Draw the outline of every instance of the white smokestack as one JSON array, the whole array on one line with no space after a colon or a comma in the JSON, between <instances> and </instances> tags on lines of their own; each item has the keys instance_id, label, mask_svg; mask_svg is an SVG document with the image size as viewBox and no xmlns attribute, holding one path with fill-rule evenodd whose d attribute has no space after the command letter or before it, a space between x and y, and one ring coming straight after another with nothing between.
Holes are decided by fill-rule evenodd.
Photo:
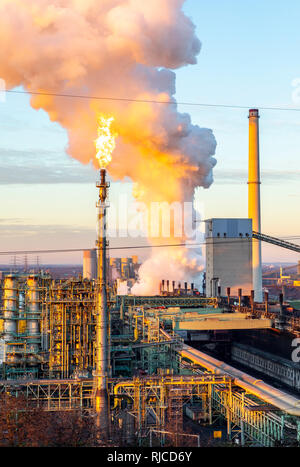
<instances>
[{"instance_id":1,"label":"white smokestack","mask_svg":"<svg viewBox=\"0 0 300 467\"><path fill-rule=\"evenodd\" d=\"M260 175L259 152L259 113L257 109L249 109L249 162L248 185L248 217L252 219L252 227L253 231L260 233L261 231L260 191ZM253 239L252 253L253 271L253 278L254 300L262 303L262 269L261 246L261 240Z\"/></svg>"}]
</instances>

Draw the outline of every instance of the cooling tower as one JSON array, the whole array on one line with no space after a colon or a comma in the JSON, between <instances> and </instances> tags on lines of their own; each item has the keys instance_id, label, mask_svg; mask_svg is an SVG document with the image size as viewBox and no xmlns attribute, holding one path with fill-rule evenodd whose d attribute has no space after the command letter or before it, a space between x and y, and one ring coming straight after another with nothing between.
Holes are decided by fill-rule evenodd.
<instances>
[{"instance_id":1,"label":"cooling tower","mask_svg":"<svg viewBox=\"0 0 300 467\"><path fill-rule=\"evenodd\" d=\"M91 249L93 250L85 250L83 253L83 279L89 279L89 280L93 279L97 279L97 258L96 249Z\"/></svg>"}]
</instances>

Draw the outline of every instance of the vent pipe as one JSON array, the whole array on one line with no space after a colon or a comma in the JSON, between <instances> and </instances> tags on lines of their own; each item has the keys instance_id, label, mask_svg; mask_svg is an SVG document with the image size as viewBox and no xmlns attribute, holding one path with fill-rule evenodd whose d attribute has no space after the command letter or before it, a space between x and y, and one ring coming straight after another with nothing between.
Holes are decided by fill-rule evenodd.
<instances>
[{"instance_id":1,"label":"vent pipe","mask_svg":"<svg viewBox=\"0 0 300 467\"><path fill-rule=\"evenodd\" d=\"M96 185L99 190L99 199L97 204L98 210L98 232L96 244L97 248L97 261L98 265L97 284L96 321L96 362L94 375L95 389L95 398L96 422L99 430L104 438L108 436L109 429L108 414L108 402L107 383L109 363L108 340L109 329L108 328L107 291L106 258L107 245L106 234L106 218L107 202L106 202L109 183L106 182L106 173L105 169L100 169L100 181Z\"/></svg>"}]
</instances>

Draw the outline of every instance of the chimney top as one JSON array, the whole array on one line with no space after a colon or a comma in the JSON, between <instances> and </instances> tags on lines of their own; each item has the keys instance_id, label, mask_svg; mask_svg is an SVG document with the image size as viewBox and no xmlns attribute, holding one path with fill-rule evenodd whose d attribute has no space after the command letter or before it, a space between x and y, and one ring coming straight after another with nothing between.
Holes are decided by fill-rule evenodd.
<instances>
[{"instance_id":1,"label":"chimney top","mask_svg":"<svg viewBox=\"0 0 300 467\"><path fill-rule=\"evenodd\" d=\"M259 118L259 110L257 109L249 109L249 117L255 117Z\"/></svg>"}]
</instances>

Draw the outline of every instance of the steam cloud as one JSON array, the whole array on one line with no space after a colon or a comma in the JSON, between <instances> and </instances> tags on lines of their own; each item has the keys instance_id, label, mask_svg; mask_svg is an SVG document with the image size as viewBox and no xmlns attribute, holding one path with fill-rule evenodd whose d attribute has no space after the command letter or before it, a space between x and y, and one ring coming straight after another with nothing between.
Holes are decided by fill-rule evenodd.
<instances>
[{"instance_id":1,"label":"steam cloud","mask_svg":"<svg viewBox=\"0 0 300 467\"><path fill-rule=\"evenodd\" d=\"M153 201L192 201L196 186L209 187L212 182L212 169L216 162L214 157L216 142L211 130L193 125L189 115L178 112L175 97L175 74L173 70L189 64L195 64L201 45L195 34L195 27L182 11L183 0L57 0L0 0L0 76L5 79L8 90L21 85L29 91L119 98L124 100L75 99L50 96L33 95L31 99L32 108L45 110L52 121L58 122L68 133L68 154L86 164L91 161L98 168L94 143L97 133L98 117L100 113L114 116L114 128L119 135L113 157L108 169L112 178L121 180L129 176L135 183L135 196L146 203ZM159 278L177 279L199 271L199 265L189 258L191 253L185 249L156 250L141 268L141 282L135 289L136 293L155 293L159 289L155 271L159 271ZM125 101L129 98L135 100L158 101L173 101L174 105Z\"/></svg>"}]
</instances>

